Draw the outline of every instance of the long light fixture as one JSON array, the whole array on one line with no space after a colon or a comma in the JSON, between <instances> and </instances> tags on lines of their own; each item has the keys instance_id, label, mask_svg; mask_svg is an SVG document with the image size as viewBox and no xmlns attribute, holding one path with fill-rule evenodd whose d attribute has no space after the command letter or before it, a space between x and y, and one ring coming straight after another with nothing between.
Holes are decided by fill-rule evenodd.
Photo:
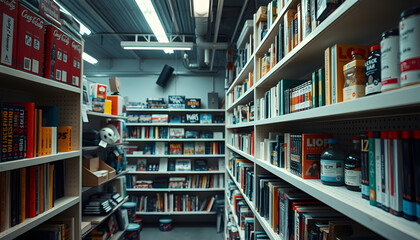
<instances>
[{"instance_id":1,"label":"long light fixture","mask_svg":"<svg viewBox=\"0 0 420 240\"><path fill-rule=\"evenodd\" d=\"M158 41L158 42L163 43L168 43L169 41L163 28L162 24L159 19L157 15L156 11L151 1L152 0L136 0L136 2L138 6L143 14L153 33ZM169 49L165 48L165 53L173 53L173 49Z\"/></svg>"},{"instance_id":2,"label":"long light fixture","mask_svg":"<svg viewBox=\"0 0 420 240\"><path fill-rule=\"evenodd\" d=\"M170 42L166 43L154 42L140 42L126 41L122 41L121 43L121 47L126 50L162 50L166 51L181 50L190 50L193 48L194 44L193 42Z\"/></svg>"},{"instance_id":3,"label":"long light fixture","mask_svg":"<svg viewBox=\"0 0 420 240\"><path fill-rule=\"evenodd\" d=\"M61 11L62 11L67 14L72 16L80 25L80 29L79 33L82 35L87 34L85 35L89 35L91 34L91 30L88 28L83 24L69 12L61 5L56 1L53 1L60 7Z\"/></svg>"},{"instance_id":4,"label":"long light fixture","mask_svg":"<svg viewBox=\"0 0 420 240\"><path fill-rule=\"evenodd\" d=\"M194 17L208 17L209 13L209 6L210 0L195 0L193 1Z\"/></svg>"},{"instance_id":5,"label":"long light fixture","mask_svg":"<svg viewBox=\"0 0 420 240\"><path fill-rule=\"evenodd\" d=\"M94 65L98 63L98 60L93 57L85 52L83 52L82 55L83 60L84 60Z\"/></svg>"}]
</instances>

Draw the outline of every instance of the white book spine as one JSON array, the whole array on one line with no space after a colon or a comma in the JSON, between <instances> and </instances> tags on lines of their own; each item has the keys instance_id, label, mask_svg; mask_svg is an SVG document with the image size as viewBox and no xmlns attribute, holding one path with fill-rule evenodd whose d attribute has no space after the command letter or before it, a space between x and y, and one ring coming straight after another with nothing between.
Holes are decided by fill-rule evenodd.
<instances>
[{"instance_id":1,"label":"white book spine","mask_svg":"<svg viewBox=\"0 0 420 240\"><path fill-rule=\"evenodd\" d=\"M381 180L382 182L381 175L381 139L379 138L375 138L375 164L376 184L376 198L377 206L380 206L382 203L382 187Z\"/></svg>"}]
</instances>

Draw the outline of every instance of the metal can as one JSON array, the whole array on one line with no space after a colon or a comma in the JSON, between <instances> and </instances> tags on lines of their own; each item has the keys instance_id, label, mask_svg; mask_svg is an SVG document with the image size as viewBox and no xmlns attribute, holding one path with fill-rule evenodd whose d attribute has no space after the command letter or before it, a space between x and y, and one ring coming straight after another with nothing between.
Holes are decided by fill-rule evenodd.
<instances>
[{"instance_id":1,"label":"metal can","mask_svg":"<svg viewBox=\"0 0 420 240\"><path fill-rule=\"evenodd\" d=\"M136 203L134 202L127 202L122 205L122 209L127 209L128 216L130 224L131 223L133 223L135 221L136 217L136 210L135 212L136 207Z\"/></svg>"},{"instance_id":2,"label":"metal can","mask_svg":"<svg viewBox=\"0 0 420 240\"><path fill-rule=\"evenodd\" d=\"M138 224L130 223L126 229L126 231L124 237L125 240L140 240L140 226Z\"/></svg>"},{"instance_id":3,"label":"metal can","mask_svg":"<svg viewBox=\"0 0 420 240\"><path fill-rule=\"evenodd\" d=\"M402 12L400 20L400 50L401 54L400 57L401 79L401 86L405 86L420 83L420 19L420 6L415 8L409 9Z\"/></svg>"},{"instance_id":4,"label":"metal can","mask_svg":"<svg viewBox=\"0 0 420 240\"><path fill-rule=\"evenodd\" d=\"M386 31L382 33L381 50L381 92L386 91L398 88L400 87L400 70L398 64L400 58L399 55L399 40L398 29L391 29L393 30Z\"/></svg>"}]
</instances>

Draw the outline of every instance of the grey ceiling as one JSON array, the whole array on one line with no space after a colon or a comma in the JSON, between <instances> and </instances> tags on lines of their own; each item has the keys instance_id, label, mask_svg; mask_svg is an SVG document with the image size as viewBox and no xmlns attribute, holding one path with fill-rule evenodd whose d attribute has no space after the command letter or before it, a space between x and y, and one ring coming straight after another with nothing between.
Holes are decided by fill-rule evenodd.
<instances>
[{"instance_id":1,"label":"grey ceiling","mask_svg":"<svg viewBox=\"0 0 420 240\"><path fill-rule=\"evenodd\" d=\"M147 34L151 34L152 32L134 0L59 0L58 2L89 28L93 33L89 36L84 35L85 43L85 51L98 59L125 58L156 59L181 58L182 54L176 51L175 54L166 54L162 51L131 51L123 50L120 46L120 41L129 38L128 34L138 33ZM194 20L191 16L190 11L190 0L152 0L152 1L167 34L194 34ZM218 40L223 42L230 41L244 1L240 0L224 0L222 16ZM252 18L252 14L259 5L266 4L267 1L262 1L250 0L242 22L246 19ZM213 20L216 16L217 0L210 0L213 4ZM208 35L209 40L213 39L214 29L214 20L209 29L211 34ZM178 26L178 33L172 18L172 10L174 14L174 18ZM224 53L221 52L216 55L216 63L218 57L224 58ZM190 57L195 58L194 51L189 52Z\"/></svg>"}]
</instances>

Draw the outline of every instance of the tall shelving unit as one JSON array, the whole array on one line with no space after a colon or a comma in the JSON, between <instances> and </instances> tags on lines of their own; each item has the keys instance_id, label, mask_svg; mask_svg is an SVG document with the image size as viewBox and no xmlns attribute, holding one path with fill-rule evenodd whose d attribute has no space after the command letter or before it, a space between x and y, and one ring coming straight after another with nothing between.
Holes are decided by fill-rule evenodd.
<instances>
[{"instance_id":1,"label":"tall shelving unit","mask_svg":"<svg viewBox=\"0 0 420 240\"><path fill-rule=\"evenodd\" d=\"M361 98L351 101L325 106L304 111L261 120L257 118L252 122L226 126L226 165L230 153L234 153L254 163L255 174L271 174L291 184L355 221L386 238L393 239L418 239L420 235L420 225L416 222L409 221L401 217L397 217L378 208L369 205L369 201L362 199L361 193L349 191L344 187L336 187L323 185L320 180L307 180L296 176L284 169L273 165L266 159L259 159L259 143L268 137L269 132L287 133L291 132L302 133L332 133L345 148L349 149L351 145L351 137L366 131L401 130L420 129L420 116L418 111L420 106L420 86L416 85ZM281 79L310 79L311 73L324 65L324 49L337 43L348 43L366 45L378 44L382 32L398 26L400 13L404 10L418 5L418 1L376 1L347 0L291 51L287 54L266 74L258 80L258 61L268 50L276 35L279 35L279 24L284 22L285 13L289 9L295 9L300 0L290 0L283 9L278 9L278 16L272 27L258 46L254 46L254 54L227 90L227 94L237 85L242 84L250 71L254 72L254 85L231 105L226 107L226 122L232 116L234 107L259 99ZM256 211L254 202L250 201L226 166L228 176L237 186L254 215L255 223L254 229L266 232L270 239L280 240L280 236L274 232L266 220ZM249 132L254 131L255 136L254 140L255 152L254 157L232 146L231 137L233 132ZM239 231L240 238L244 239L243 232Z\"/></svg>"},{"instance_id":2,"label":"tall shelving unit","mask_svg":"<svg viewBox=\"0 0 420 240\"><path fill-rule=\"evenodd\" d=\"M108 119L127 119L127 117L102 113L87 111L87 116L88 122L84 122L83 125L84 130L90 129L94 129L98 130L105 127ZM82 238L85 238L88 234L102 223L126 202L129 200L127 195L122 202L116 206L115 206L113 210L105 216L82 216L82 225L89 225L90 227L83 230L81 234ZM99 191L102 191L105 186L110 183L114 180L121 176L125 175L128 171L122 171L112 178L104 182L97 186L83 186L81 196L82 194L82 200L83 202L87 200L89 196ZM105 151L115 146L124 145L128 142L123 141L119 143L111 144L104 148L100 146L82 146L82 153L87 154L95 152L101 160L105 159L106 155ZM121 236L125 231L119 231L111 237L117 239L116 236Z\"/></svg>"},{"instance_id":3,"label":"tall shelving unit","mask_svg":"<svg viewBox=\"0 0 420 240\"><path fill-rule=\"evenodd\" d=\"M213 175L215 176L226 173L224 169L204 171L170 171L168 169L169 161L174 161L177 159L191 159L192 168L195 159L206 159L208 163L212 162L218 165L220 160L224 158L225 154L177 155L165 154L163 155L127 155L128 164L136 165L137 159L146 159L149 161L160 162L159 171L128 171L127 174L140 177L144 180L152 180L158 177L182 177L200 175ZM222 193L224 188L155 188L126 188L130 196L137 196L141 194L150 195L157 193L165 193L198 195L200 197L209 197L213 195ZM143 211L136 214L144 218L144 221L157 221L158 217L169 216L172 218L182 219L186 217L191 221L209 220L215 219L216 211L183 211L161 212L145 212ZM225 123L211 123L207 124L199 123L171 123L127 123L127 127L141 127L152 126L183 128L187 130L201 131L224 132ZM127 110L127 115L134 114L168 114L168 122L170 116L174 114L199 113L210 113L213 115L224 115L225 109L138 109L129 107ZM156 138L152 139L144 138L127 138L127 142L131 145L141 146L146 143L151 142L164 142L168 144L172 143L201 142L224 142L226 138L169 138L169 134L167 138ZM162 158L167 160L161 162Z\"/></svg>"},{"instance_id":4,"label":"tall shelving unit","mask_svg":"<svg viewBox=\"0 0 420 240\"><path fill-rule=\"evenodd\" d=\"M28 218L23 222L0 233L0 239L5 240L14 239L43 223L57 216L63 216L74 217L74 233L75 239L80 239L81 205L81 97L81 88L75 87L18 70L3 66L0 66L0 81L2 86L0 92L0 102L35 102L36 106L58 106L59 114L59 126L72 126L72 151L45 156L4 162L0 162L0 172L3 172L46 163L51 163L62 160L64 161L65 171L64 181L65 187L65 196L55 201L53 208L42 213L33 218Z\"/></svg>"}]
</instances>

